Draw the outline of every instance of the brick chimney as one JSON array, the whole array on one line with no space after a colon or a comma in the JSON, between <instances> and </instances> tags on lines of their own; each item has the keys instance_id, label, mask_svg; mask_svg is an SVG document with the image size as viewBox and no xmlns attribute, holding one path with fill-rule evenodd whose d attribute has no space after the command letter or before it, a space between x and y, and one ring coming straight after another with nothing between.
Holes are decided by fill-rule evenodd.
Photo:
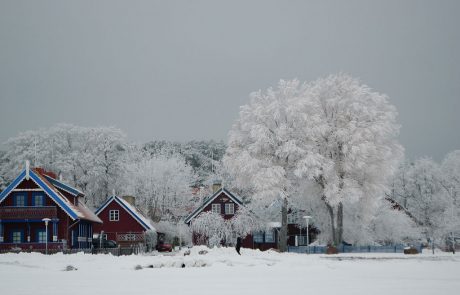
<instances>
[{"instance_id":1,"label":"brick chimney","mask_svg":"<svg viewBox=\"0 0 460 295\"><path fill-rule=\"evenodd\" d=\"M212 190L214 194L216 192L222 188L222 182L219 180L214 180L214 181L212 185Z\"/></svg>"},{"instance_id":2,"label":"brick chimney","mask_svg":"<svg viewBox=\"0 0 460 295\"><path fill-rule=\"evenodd\" d=\"M135 206L135 197L133 196L125 195L127 196L122 196L123 199L130 204L130 205Z\"/></svg>"},{"instance_id":3,"label":"brick chimney","mask_svg":"<svg viewBox=\"0 0 460 295\"><path fill-rule=\"evenodd\" d=\"M57 175L54 172L50 171L46 171L44 168L40 167L35 167L35 171L42 175L46 175L54 179L57 179Z\"/></svg>"}]
</instances>

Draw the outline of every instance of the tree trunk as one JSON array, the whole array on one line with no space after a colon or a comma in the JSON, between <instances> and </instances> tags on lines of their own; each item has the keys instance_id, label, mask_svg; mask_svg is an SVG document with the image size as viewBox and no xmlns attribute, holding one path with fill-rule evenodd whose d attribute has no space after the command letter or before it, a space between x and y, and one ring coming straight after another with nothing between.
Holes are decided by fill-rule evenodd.
<instances>
[{"instance_id":1,"label":"tree trunk","mask_svg":"<svg viewBox=\"0 0 460 295\"><path fill-rule=\"evenodd\" d=\"M330 218L331 225L332 243L335 247L341 244L343 240L343 204L340 202L336 208L327 203L326 204L327 210L329 214Z\"/></svg>"},{"instance_id":2,"label":"tree trunk","mask_svg":"<svg viewBox=\"0 0 460 295\"><path fill-rule=\"evenodd\" d=\"M278 245L280 253L281 252L286 252L287 250L287 209L288 203L286 198L282 200L281 219L281 224L280 235Z\"/></svg>"},{"instance_id":3,"label":"tree trunk","mask_svg":"<svg viewBox=\"0 0 460 295\"><path fill-rule=\"evenodd\" d=\"M336 238L335 242L336 246L340 245L343 241L343 205L341 202L338 204L337 217L337 223L336 230L337 232L335 236Z\"/></svg>"}]
</instances>

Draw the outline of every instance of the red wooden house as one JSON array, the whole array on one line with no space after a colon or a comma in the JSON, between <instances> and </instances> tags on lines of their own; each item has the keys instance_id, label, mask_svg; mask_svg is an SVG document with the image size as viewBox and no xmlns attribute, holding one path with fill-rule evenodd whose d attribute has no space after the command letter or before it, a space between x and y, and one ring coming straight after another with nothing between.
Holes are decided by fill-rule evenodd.
<instances>
[{"instance_id":1,"label":"red wooden house","mask_svg":"<svg viewBox=\"0 0 460 295\"><path fill-rule=\"evenodd\" d=\"M107 239L116 241L121 247L130 247L145 243L145 233L148 231L155 231L155 229L149 220L136 208L134 203L135 199L131 196L125 196L121 198L117 196L112 196L98 209L97 209L95 213L104 223L95 227L95 233L103 234Z\"/></svg>"},{"instance_id":2,"label":"red wooden house","mask_svg":"<svg viewBox=\"0 0 460 295\"><path fill-rule=\"evenodd\" d=\"M214 185L213 189L214 193L209 197L205 199L201 205L197 208L185 219L185 223L189 225L192 223L194 218L198 217L200 213L210 211L221 214L224 219L229 219L233 218L241 206L244 206L241 199L226 189L219 186ZM242 247L248 248L265 250L277 247L277 233L275 229L271 229L264 232L260 232L254 233L243 238L242 243ZM197 235L193 233L193 243L196 245L206 243Z\"/></svg>"},{"instance_id":3,"label":"red wooden house","mask_svg":"<svg viewBox=\"0 0 460 295\"><path fill-rule=\"evenodd\" d=\"M0 250L16 249L29 250L43 250L47 241L48 249L91 248L93 226L103 222L81 202L84 193L56 179L56 175L41 168L30 169L27 162L26 167L6 189L0 193ZM45 218L50 220L46 227L44 220Z\"/></svg>"}]
</instances>

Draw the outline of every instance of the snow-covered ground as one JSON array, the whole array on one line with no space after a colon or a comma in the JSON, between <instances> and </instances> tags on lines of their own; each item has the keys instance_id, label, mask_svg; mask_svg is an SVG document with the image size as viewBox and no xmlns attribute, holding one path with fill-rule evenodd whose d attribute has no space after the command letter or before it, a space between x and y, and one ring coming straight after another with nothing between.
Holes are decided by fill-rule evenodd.
<instances>
[{"instance_id":1,"label":"snow-covered ground","mask_svg":"<svg viewBox=\"0 0 460 295\"><path fill-rule=\"evenodd\" d=\"M412 256L400 254L374 254L309 255L288 253L282 254L271 251L264 252L242 249L242 255L238 256L234 249L230 248L209 249L201 247L193 247L189 256L184 256L183 251L169 255L145 255L116 257L109 255L97 255L79 254L67 255L59 254L47 256L38 253L4 254L0 255L0 294L131 294L310 294L435 294L460 294L460 254L437 253L433 255L428 253ZM201 256L198 252L206 249L208 253Z\"/></svg>"}]
</instances>

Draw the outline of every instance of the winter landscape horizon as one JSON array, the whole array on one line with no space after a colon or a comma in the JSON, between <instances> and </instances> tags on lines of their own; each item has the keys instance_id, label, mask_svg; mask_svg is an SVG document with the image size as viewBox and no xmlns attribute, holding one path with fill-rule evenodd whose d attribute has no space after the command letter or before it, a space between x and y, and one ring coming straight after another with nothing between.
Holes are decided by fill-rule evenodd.
<instances>
[{"instance_id":1,"label":"winter landscape horizon","mask_svg":"<svg viewBox=\"0 0 460 295\"><path fill-rule=\"evenodd\" d=\"M414 294L455 293L460 289L460 138L457 128L460 124L460 2L454 0L432 1L334 0L320 1L134 1L112 0L82 1L0 1L0 294L166 294L306 294Z\"/></svg>"}]
</instances>

